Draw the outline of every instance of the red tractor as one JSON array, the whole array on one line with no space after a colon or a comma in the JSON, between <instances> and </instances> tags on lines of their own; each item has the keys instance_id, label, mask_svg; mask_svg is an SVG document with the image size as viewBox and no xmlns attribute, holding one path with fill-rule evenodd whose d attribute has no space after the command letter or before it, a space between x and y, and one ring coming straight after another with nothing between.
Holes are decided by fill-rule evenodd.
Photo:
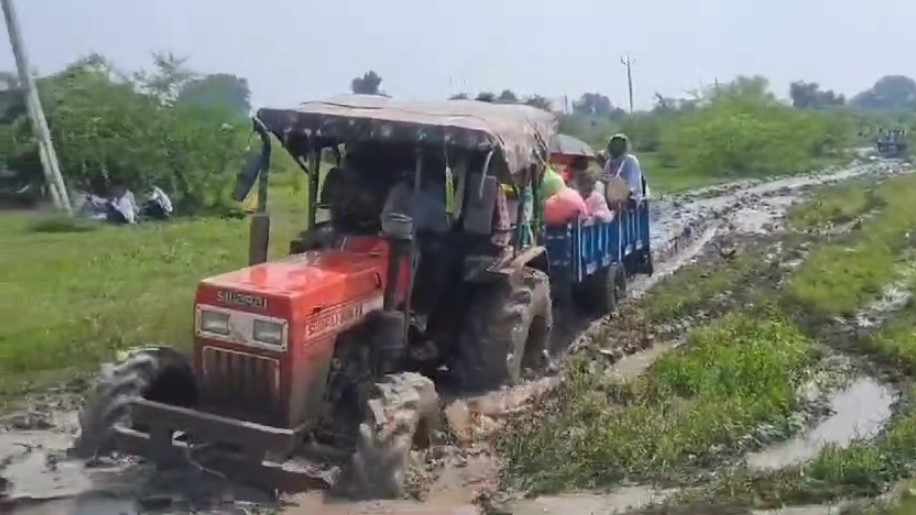
<instances>
[{"instance_id":1,"label":"red tractor","mask_svg":"<svg viewBox=\"0 0 916 515\"><path fill-rule=\"evenodd\" d=\"M81 434L74 447L75 455L91 458L113 451L141 456L162 465L190 459L227 475L290 491L341 484L360 496L383 497L401 495L410 447L427 439L440 414L435 384L477 392L517 382L525 371L546 367L552 323L550 286L544 247L520 244L538 216L523 200L531 191L538 206L537 192L556 122L552 115L534 108L463 101L408 103L377 96L346 96L322 102L307 102L292 110L261 109L252 122L263 147L239 176L234 198L244 199L257 182L258 208L250 223L249 267L202 280L195 295L193 347L189 357L168 347L133 351L122 363L106 366L81 415ZM291 245L291 255L278 261L266 261L271 221L266 209L272 134L310 177L307 229ZM328 154L337 162L325 175L319 170ZM320 210L329 212L329 220L318 222Z\"/></svg>"}]
</instances>

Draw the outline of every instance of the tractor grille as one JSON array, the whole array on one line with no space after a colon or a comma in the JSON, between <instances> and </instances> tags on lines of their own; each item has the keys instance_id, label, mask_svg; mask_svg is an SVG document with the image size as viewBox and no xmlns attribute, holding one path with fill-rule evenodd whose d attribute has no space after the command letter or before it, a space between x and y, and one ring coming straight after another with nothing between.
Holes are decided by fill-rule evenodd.
<instances>
[{"instance_id":1,"label":"tractor grille","mask_svg":"<svg viewBox=\"0 0 916 515\"><path fill-rule=\"evenodd\" d=\"M278 360L246 353L211 347L204 347L202 357L206 402L219 412L227 415L267 424L276 423L276 415L281 412L280 405L280 376Z\"/></svg>"}]
</instances>

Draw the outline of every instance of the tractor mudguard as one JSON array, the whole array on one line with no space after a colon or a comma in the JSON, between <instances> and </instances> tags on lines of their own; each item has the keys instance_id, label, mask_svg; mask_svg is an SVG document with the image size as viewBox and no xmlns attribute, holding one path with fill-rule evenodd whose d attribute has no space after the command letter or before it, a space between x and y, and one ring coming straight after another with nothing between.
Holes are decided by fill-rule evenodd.
<instances>
[{"instance_id":1,"label":"tractor mudguard","mask_svg":"<svg viewBox=\"0 0 916 515\"><path fill-rule=\"evenodd\" d=\"M548 273L548 263L545 246L531 246L519 252L513 257L510 252L501 257L485 256L470 256L465 259L463 276L465 281L473 283L489 283L509 279L516 279L525 267L531 267Z\"/></svg>"}]
</instances>

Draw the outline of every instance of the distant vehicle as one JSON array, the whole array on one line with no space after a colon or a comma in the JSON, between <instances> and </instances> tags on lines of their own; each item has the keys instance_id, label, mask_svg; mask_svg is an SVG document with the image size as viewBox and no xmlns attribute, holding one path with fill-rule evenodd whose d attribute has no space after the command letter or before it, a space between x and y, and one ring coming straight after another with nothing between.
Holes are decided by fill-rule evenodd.
<instances>
[{"instance_id":1,"label":"distant vehicle","mask_svg":"<svg viewBox=\"0 0 916 515\"><path fill-rule=\"evenodd\" d=\"M901 128L889 130L880 129L875 140L875 146L879 155L886 158L901 158L906 156L908 152L908 143L906 130Z\"/></svg>"}]
</instances>

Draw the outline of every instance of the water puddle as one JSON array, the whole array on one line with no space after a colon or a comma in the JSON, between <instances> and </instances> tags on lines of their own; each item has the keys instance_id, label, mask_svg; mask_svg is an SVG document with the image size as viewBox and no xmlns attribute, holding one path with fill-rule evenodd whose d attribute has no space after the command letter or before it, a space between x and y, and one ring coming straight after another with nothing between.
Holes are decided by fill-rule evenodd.
<instances>
[{"instance_id":1,"label":"water puddle","mask_svg":"<svg viewBox=\"0 0 916 515\"><path fill-rule=\"evenodd\" d=\"M790 440L779 443L761 451L750 454L747 458L748 467L755 470L776 470L800 464L811 459L830 443L844 448L858 438L866 439L876 437L892 414L891 407L896 399L896 392L871 378L865 377L852 382L847 388L831 396L829 404L832 414L806 433Z\"/></svg>"},{"instance_id":2,"label":"water puddle","mask_svg":"<svg viewBox=\"0 0 916 515\"><path fill-rule=\"evenodd\" d=\"M424 502L406 501L384 501L356 503L350 503L327 501L319 494L308 494L291 499L291 505L282 510L285 515L395 515L481 515L481 509L474 504L457 499L441 498L430 499Z\"/></svg>"},{"instance_id":3,"label":"water puddle","mask_svg":"<svg viewBox=\"0 0 916 515\"><path fill-rule=\"evenodd\" d=\"M650 348L625 356L618 361L614 363L607 373L620 381L629 382L643 374L654 362L664 354L678 346L680 342L665 342L655 344Z\"/></svg>"},{"instance_id":4,"label":"water puddle","mask_svg":"<svg viewBox=\"0 0 916 515\"><path fill-rule=\"evenodd\" d=\"M810 505L785 507L771 510L755 511L752 513L755 515L839 515L844 512L845 504L838 504L834 505Z\"/></svg>"},{"instance_id":5,"label":"water puddle","mask_svg":"<svg viewBox=\"0 0 916 515\"><path fill-rule=\"evenodd\" d=\"M675 494L677 490L661 490L648 486L632 486L620 488L610 493L587 493L565 494L524 499L512 502L506 510L514 515L555 515L578 514L603 515L620 514L654 504L662 503Z\"/></svg>"},{"instance_id":6,"label":"water puddle","mask_svg":"<svg viewBox=\"0 0 916 515\"><path fill-rule=\"evenodd\" d=\"M856 314L855 319L855 325L857 329L865 329L880 326L883 321L891 314L897 311L905 306L912 296L912 292L908 287L912 273L908 270L907 279L891 285L883 290L881 297L870 303Z\"/></svg>"}]
</instances>

